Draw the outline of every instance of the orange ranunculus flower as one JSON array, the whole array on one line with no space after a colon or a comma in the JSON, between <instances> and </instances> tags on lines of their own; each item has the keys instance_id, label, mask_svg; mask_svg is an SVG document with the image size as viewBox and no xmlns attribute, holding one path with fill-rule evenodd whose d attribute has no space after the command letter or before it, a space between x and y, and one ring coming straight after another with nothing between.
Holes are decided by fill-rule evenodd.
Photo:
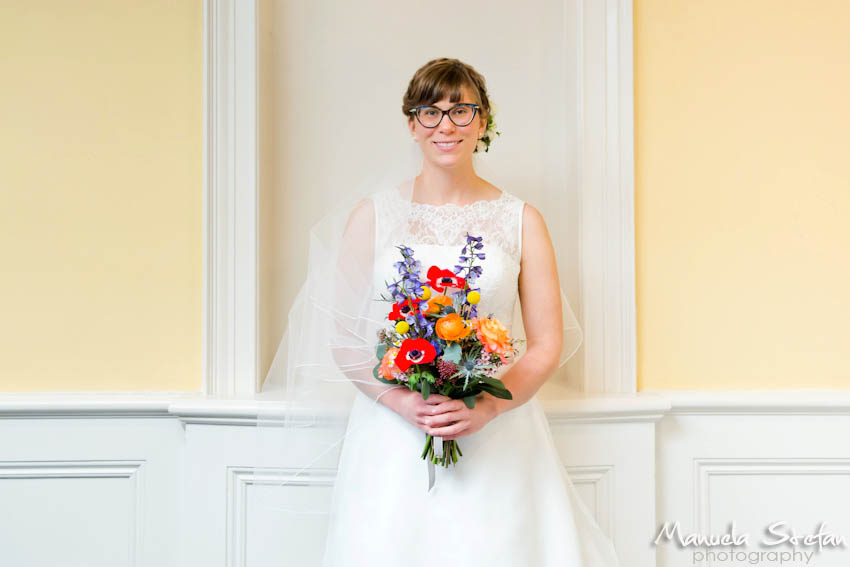
<instances>
[{"instance_id":1,"label":"orange ranunculus flower","mask_svg":"<svg viewBox=\"0 0 850 567\"><path fill-rule=\"evenodd\" d=\"M459 314L455 313L451 313L443 317L439 318L436 322L435 329L438 336L444 340L449 341L458 341L466 337L472 332L472 328L466 324Z\"/></svg>"},{"instance_id":2,"label":"orange ranunculus flower","mask_svg":"<svg viewBox=\"0 0 850 567\"><path fill-rule=\"evenodd\" d=\"M484 348L485 352L499 354L503 364L507 364L509 355L513 352L507 330L497 319L481 318L472 318L470 322Z\"/></svg>"},{"instance_id":3,"label":"orange ranunculus flower","mask_svg":"<svg viewBox=\"0 0 850 567\"><path fill-rule=\"evenodd\" d=\"M388 349L381 361L381 364L378 371L379 376L387 380L393 380L398 379L398 375L402 373L401 369L395 364L395 359L400 349L397 346L392 348Z\"/></svg>"},{"instance_id":4,"label":"orange ranunculus flower","mask_svg":"<svg viewBox=\"0 0 850 567\"><path fill-rule=\"evenodd\" d=\"M445 306L453 306L453 300L449 297L445 295L438 295L433 297L427 301L427 306L426 313L436 313L440 311L440 305Z\"/></svg>"}]
</instances>

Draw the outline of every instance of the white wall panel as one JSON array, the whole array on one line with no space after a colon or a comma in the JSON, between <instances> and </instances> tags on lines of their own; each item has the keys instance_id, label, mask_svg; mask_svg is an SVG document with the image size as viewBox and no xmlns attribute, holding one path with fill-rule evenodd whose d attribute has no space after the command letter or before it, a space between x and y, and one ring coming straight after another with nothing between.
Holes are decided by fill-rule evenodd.
<instances>
[{"instance_id":1,"label":"white wall panel","mask_svg":"<svg viewBox=\"0 0 850 567\"><path fill-rule=\"evenodd\" d=\"M256 401L222 400L200 396L126 397L28 394L0 398L0 561L3 565L64 566L213 567L279 565L282 559L307 566L321 554L326 517L292 523L284 509L297 498L325 507L334 470L326 470L300 484L281 487L274 483L291 475L304 456L285 452L257 469L254 442ZM691 553L670 543L652 544L662 523L678 521L684 533L724 533L733 519L736 533L750 533L751 551L757 551L770 523L784 521L800 535L815 533L823 521L825 531L846 538L850 533L850 513L846 503L850 488L850 395L833 392L814 394L695 394L689 397L670 392L613 398L579 398L544 404L558 452L583 501L613 540L627 566L648 567L657 566L722 565L724 561L692 561ZM824 550L808 564L828 567L848 564L847 542L843 548ZM322 435L320 427L309 434Z\"/></svg>"},{"instance_id":2,"label":"white wall panel","mask_svg":"<svg viewBox=\"0 0 850 567\"><path fill-rule=\"evenodd\" d=\"M332 469L322 470L285 487L275 484L296 472L306 456L283 451L257 464L255 428L256 407L251 400L222 400L196 395L125 396L113 395L21 394L0 399L0 564L33 566L250 567L291 563L300 567L314 565L322 553L327 519L324 515L296 521L285 510L294 501L311 503L324 510L331 496ZM644 501L651 493L654 423L659 407L657 400L619 399L603 404L580 400L547 405L555 443L583 501L606 532L615 535L618 549L635 549L637 541L628 526L637 510L644 524L650 522L654 510ZM305 428L306 434L322 438L323 429Z\"/></svg>"},{"instance_id":3,"label":"white wall panel","mask_svg":"<svg viewBox=\"0 0 850 567\"><path fill-rule=\"evenodd\" d=\"M749 534L748 545L735 549L750 555L727 559L720 555L711 561L692 547L683 548L668 541L658 544L658 566L715 565L744 564L746 559L770 565L773 558L751 554L773 552L790 554L816 551L817 547L783 545L763 546L762 541L780 539L765 531L774 522L785 522L786 526L776 528L783 533L814 534L825 521L824 531L845 537L845 548L824 550L793 564L801 556L784 556L785 564L828 566L846 565L850 557L846 543L850 537L850 509L846 505L850 489L850 444L845 442L850 426L846 394L824 393L741 392L735 393L671 394L673 411L661 421L658 428L657 531L665 523L679 522L683 534L697 532L705 535L730 533L733 520L735 535ZM713 547L712 551L730 551L728 547Z\"/></svg>"},{"instance_id":4,"label":"white wall panel","mask_svg":"<svg viewBox=\"0 0 850 567\"><path fill-rule=\"evenodd\" d=\"M182 451L182 429L179 422L165 413L156 418L119 418L114 415L95 417L70 417L67 411L54 408L62 418L34 413L28 418L0 419L0 528L0 564L33 567L77 566L84 567L109 566L176 565L178 542L174 535L179 532L178 502L179 458Z\"/></svg>"}]
</instances>

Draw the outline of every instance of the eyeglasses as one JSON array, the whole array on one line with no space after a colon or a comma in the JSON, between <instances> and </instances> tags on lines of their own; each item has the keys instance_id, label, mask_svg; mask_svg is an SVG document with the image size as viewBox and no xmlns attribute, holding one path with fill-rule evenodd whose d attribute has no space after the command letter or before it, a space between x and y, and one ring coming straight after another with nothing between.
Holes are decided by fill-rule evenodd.
<instances>
[{"instance_id":1,"label":"eyeglasses","mask_svg":"<svg viewBox=\"0 0 850 567\"><path fill-rule=\"evenodd\" d=\"M433 105L424 105L413 108L409 112L414 113L421 125L427 128L435 128L442 120L444 115L448 114L451 121L457 126L461 127L466 126L472 122L479 107L477 104L467 103L460 103L447 110L443 110Z\"/></svg>"}]
</instances>

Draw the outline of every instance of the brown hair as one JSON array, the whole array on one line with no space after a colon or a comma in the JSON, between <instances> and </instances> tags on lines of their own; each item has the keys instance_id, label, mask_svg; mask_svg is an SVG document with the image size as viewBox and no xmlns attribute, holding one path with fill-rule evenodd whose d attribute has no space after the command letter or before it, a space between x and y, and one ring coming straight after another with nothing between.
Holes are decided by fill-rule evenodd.
<instances>
[{"instance_id":1,"label":"brown hair","mask_svg":"<svg viewBox=\"0 0 850 567\"><path fill-rule=\"evenodd\" d=\"M411 79L403 98L402 111L408 119L412 120L413 116L409 111L417 106L425 104L432 104L448 96L451 102L460 102L462 93L462 87L466 86L478 98L479 110L479 118L485 122L490 112L490 107L484 77L469 65L453 58L439 58L430 61L418 69Z\"/></svg>"}]
</instances>

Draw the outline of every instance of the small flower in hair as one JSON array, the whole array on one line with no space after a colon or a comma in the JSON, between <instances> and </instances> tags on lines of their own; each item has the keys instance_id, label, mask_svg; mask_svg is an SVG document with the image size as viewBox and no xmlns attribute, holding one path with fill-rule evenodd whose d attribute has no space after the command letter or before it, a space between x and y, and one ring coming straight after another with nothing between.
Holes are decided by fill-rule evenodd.
<instances>
[{"instance_id":1,"label":"small flower in hair","mask_svg":"<svg viewBox=\"0 0 850 567\"><path fill-rule=\"evenodd\" d=\"M474 153L483 151L488 153L489 149L489 146L495 138L496 135L501 135L501 132L496 131L496 126L494 118L496 111L496 105L491 102L487 122L487 127L481 139L477 141Z\"/></svg>"}]
</instances>

